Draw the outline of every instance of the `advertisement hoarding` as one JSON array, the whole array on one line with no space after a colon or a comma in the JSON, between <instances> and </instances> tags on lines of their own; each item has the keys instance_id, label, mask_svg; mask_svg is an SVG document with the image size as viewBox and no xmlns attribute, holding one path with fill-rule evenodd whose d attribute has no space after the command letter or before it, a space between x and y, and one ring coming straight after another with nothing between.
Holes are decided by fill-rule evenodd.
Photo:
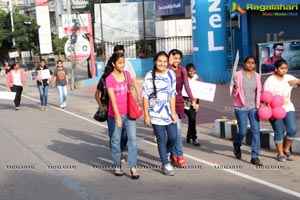
<instances>
[{"instance_id":1,"label":"advertisement hoarding","mask_svg":"<svg viewBox=\"0 0 300 200\"><path fill-rule=\"evenodd\" d=\"M259 72L264 74L265 73L273 73L274 71L274 63L281 58L286 60L288 62L289 70L290 71L300 70L300 40L297 40L293 41L284 41L265 43L261 43L257 44L257 51L259 67Z\"/></svg>"}]
</instances>

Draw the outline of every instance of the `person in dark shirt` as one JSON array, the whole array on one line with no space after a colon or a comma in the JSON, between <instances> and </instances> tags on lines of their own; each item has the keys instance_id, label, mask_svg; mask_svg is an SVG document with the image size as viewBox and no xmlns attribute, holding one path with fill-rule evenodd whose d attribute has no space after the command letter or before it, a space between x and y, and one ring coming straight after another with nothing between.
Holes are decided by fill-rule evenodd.
<instances>
[{"instance_id":1,"label":"person in dark shirt","mask_svg":"<svg viewBox=\"0 0 300 200\"><path fill-rule=\"evenodd\" d=\"M283 47L283 43L275 43L273 46L273 56L268 59L264 60L262 66L262 73L267 73L274 72L275 66L274 68L274 64L277 60L281 60L282 58L282 54L284 50Z\"/></svg>"}]
</instances>

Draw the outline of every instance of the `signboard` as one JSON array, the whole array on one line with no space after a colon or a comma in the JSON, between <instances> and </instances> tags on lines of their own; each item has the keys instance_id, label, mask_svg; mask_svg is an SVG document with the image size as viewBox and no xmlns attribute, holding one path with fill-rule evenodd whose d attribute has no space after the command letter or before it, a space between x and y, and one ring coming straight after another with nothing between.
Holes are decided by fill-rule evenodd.
<instances>
[{"instance_id":1,"label":"signboard","mask_svg":"<svg viewBox=\"0 0 300 200\"><path fill-rule=\"evenodd\" d=\"M74 15L62 15L63 31L64 34L67 35L74 33L74 25L77 24L77 28L79 28L75 31L79 34L82 34L89 33L92 31L90 27L89 26L89 14L81 14L77 15L73 14Z\"/></svg>"},{"instance_id":2,"label":"signboard","mask_svg":"<svg viewBox=\"0 0 300 200\"><path fill-rule=\"evenodd\" d=\"M196 72L205 82L216 83L223 83L228 81L230 77L227 66L227 47L226 24L226 10L225 1L215 0L205 0L201 1L197 0L191 0L192 25L193 35L193 47L194 45L193 57L194 63L201 63L201 66L206 66L196 68Z\"/></svg>"},{"instance_id":3,"label":"signboard","mask_svg":"<svg viewBox=\"0 0 300 200\"><path fill-rule=\"evenodd\" d=\"M199 81L192 81L194 82L189 82L189 85L191 89L194 98L196 98L202 100L213 102L214 100L215 92L216 88L216 84L207 83ZM188 97L188 96L184 87L183 87L182 91L182 95L186 97Z\"/></svg>"},{"instance_id":4,"label":"signboard","mask_svg":"<svg viewBox=\"0 0 300 200\"><path fill-rule=\"evenodd\" d=\"M258 57L260 69L259 70L260 73L273 73L274 71L274 64L277 60L281 59L285 59L288 62L289 70L290 71L300 70L300 40L297 40L293 41L283 41L267 43L261 43L257 44Z\"/></svg>"},{"instance_id":5,"label":"signboard","mask_svg":"<svg viewBox=\"0 0 300 200\"><path fill-rule=\"evenodd\" d=\"M13 52L9 52L9 58L14 58L19 57L19 52L17 51Z\"/></svg>"},{"instance_id":6,"label":"signboard","mask_svg":"<svg viewBox=\"0 0 300 200\"><path fill-rule=\"evenodd\" d=\"M40 0L36 5L36 14L37 24L41 27L38 29L39 35L39 40L40 54L48 54L52 52L52 46L51 29L49 11L49 7L50 6L42 4L43 0Z\"/></svg>"},{"instance_id":7,"label":"signboard","mask_svg":"<svg viewBox=\"0 0 300 200\"><path fill-rule=\"evenodd\" d=\"M279 10L281 8L285 5L299 4L299 0L269 0L265 1L259 0L236 0L231 2L240 5L241 8L246 9L248 8L249 10L258 9L264 9L269 8L274 9L274 8ZM266 7L263 7L264 6Z\"/></svg>"},{"instance_id":8,"label":"signboard","mask_svg":"<svg viewBox=\"0 0 300 200\"><path fill-rule=\"evenodd\" d=\"M156 16L162 16L173 15L184 14L185 12L185 1L183 0L156 0Z\"/></svg>"},{"instance_id":9,"label":"signboard","mask_svg":"<svg viewBox=\"0 0 300 200\"><path fill-rule=\"evenodd\" d=\"M48 69L44 69L46 70L40 70L31 72L31 80L35 81L38 80L47 79L51 78L50 70Z\"/></svg>"},{"instance_id":10,"label":"signboard","mask_svg":"<svg viewBox=\"0 0 300 200\"><path fill-rule=\"evenodd\" d=\"M66 42L65 47L65 53L67 58L71 60L75 59L75 62L83 62L90 56L91 50L90 46L89 41L84 38L80 35L77 35L77 40L75 44L71 44L71 40L70 39Z\"/></svg>"},{"instance_id":11,"label":"signboard","mask_svg":"<svg viewBox=\"0 0 300 200\"><path fill-rule=\"evenodd\" d=\"M14 100L15 98L16 92L4 91L0 91L0 99L10 100Z\"/></svg>"}]
</instances>

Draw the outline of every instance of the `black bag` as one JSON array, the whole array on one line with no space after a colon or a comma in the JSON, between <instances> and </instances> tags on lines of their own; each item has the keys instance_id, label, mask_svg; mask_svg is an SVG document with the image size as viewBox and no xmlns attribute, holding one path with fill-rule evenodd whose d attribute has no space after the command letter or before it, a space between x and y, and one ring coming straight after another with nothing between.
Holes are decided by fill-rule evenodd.
<instances>
[{"instance_id":1,"label":"black bag","mask_svg":"<svg viewBox=\"0 0 300 200\"><path fill-rule=\"evenodd\" d=\"M98 84L97 89L101 91L100 100L103 106L107 108L109 107L108 106L108 102L109 98L106 87L104 78L102 76ZM107 119L107 117L108 109L107 110L104 114L99 108L94 115L94 119L101 122L105 122Z\"/></svg>"},{"instance_id":2,"label":"black bag","mask_svg":"<svg viewBox=\"0 0 300 200\"><path fill-rule=\"evenodd\" d=\"M106 87L105 81L102 77L100 80L102 84L101 91L100 89L101 93L100 98L101 102L103 105L103 106L107 107L108 105L109 98L108 93Z\"/></svg>"},{"instance_id":3,"label":"black bag","mask_svg":"<svg viewBox=\"0 0 300 200\"><path fill-rule=\"evenodd\" d=\"M105 122L107 119L107 112L103 113L105 112L102 112L98 109L94 115L94 119L101 122Z\"/></svg>"}]
</instances>

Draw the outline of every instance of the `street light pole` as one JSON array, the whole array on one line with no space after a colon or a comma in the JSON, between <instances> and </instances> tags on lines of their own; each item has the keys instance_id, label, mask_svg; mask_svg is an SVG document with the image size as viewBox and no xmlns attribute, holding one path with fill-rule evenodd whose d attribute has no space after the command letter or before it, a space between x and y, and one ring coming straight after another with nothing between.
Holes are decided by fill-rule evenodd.
<instances>
[{"instance_id":1,"label":"street light pole","mask_svg":"<svg viewBox=\"0 0 300 200\"><path fill-rule=\"evenodd\" d=\"M101 46L102 50L101 61L105 61L106 60L105 56L105 52L104 37L103 29L102 16L102 5L101 7L102 1L100 0L100 4L99 2L100 8L100 19L101 35Z\"/></svg>"},{"instance_id":2,"label":"street light pole","mask_svg":"<svg viewBox=\"0 0 300 200\"><path fill-rule=\"evenodd\" d=\"M146 29L145 14L145 5L144 0L142 0L142 4L143 18L143 47L146 52L147 52L146 48L147 50L146 34Z\"/></svg>"},{"instance_id":3,"label":"street light pole","mask_svg":"<svg viewBox=\"0 0 300 200\"><path fill-rule=\"evenodd\" d=\"M32 57L31 44L30 30L27 30L28 36L29 47L30 61L32 61ZM30 21L26 21L25 20L24 25L30 27L31 26L31 22Z\"/></svg>"}]
</instances>

